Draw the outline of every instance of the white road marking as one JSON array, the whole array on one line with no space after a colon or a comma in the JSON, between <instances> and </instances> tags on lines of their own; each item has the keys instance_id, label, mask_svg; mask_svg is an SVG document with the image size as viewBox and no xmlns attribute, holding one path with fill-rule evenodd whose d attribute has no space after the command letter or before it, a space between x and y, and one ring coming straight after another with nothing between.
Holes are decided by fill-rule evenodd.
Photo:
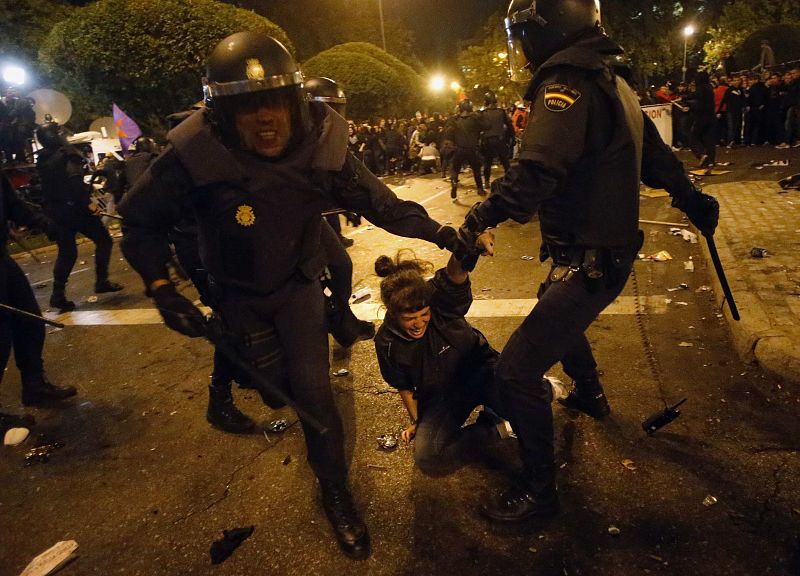
<instances>
[{"instance_id":1,"label":"white road marking","mask_svg":"<svg viewBox=\"0 0 800 576\"><path fill-rule=\"evenodd\" d=\"M75 311L63 314L45 313L46 317L71 326L95 326L150 325L163 323L156 308L141 309ZM475 300L467 314L467 318L505 318L526 317L536 304L537 299L495 299L491 300ZM386 310L377 302L365 302L351 306L354 312L361 320L374 320L383 318ZM602 315L633 315L636 311L635 296L621 296L604 311ZM664 314L668 310L664 295L644 297L643 306L646 314Z\"/></svg>"}]
</instances>

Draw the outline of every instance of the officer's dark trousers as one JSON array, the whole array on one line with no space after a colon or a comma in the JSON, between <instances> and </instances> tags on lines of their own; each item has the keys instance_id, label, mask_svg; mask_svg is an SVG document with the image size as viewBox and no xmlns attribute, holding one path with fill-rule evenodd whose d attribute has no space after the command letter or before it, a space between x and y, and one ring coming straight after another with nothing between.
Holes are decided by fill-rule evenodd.
<instances>
[{"instance_id":1,"label":"officer's dark trousers","mask_svg":"<svg viewBox=\"0 0 800 576\"><path fill-rule=\"evenodd\" d=\"M452 160L451 181L455 186L458 182L461 169L464 163L468 164L472 170L476 185L478 189L483 189L483 184L481 174L481 159L477 150L468 148L456 148Z\"/></svg>"},{"instance_id":2,"label":"officer's dark trousers","mask_svg":"<svg viewBox=\"0 0 800 576\"><path fill-rule=\"evenodd\" d=\"M13 345L16 364L20 371L23 384L27 381L34 380L43 373L42 353L45 336L45 329L43 323L0 311L0 382ZM0 256L0 302L36 315L42 314L26 277L15 261L4 252Z\"/></svg>"},{"instance_id":3,"label":"officer's dark trousers","mask_svg":"<svg viewBox=\"0 0 800 576\"><path fill-rule=\"evenodd\" d=\"M692 141L691 148L693 153L699 157L703 155L707 155L711 164L715 162L717 138L717 126L715 117L706 119L696 119L692 129Z\"/></svg>"},{"instance_id":4,"label":"officer's dark trousers","mask_svg":"<svg viewBox=\"0 0 800 576\"><path fill-rule=\"evenodd\" d=\"M510 167L509 158L509 153L508 148L500 138L496 137L491 137L484 140L483 177L488 186L491 175L491 170L495 157L499 160L503 167L506 173Z\"/></svg>"},{"instance_id":5,"label":"officer's dark trousers","mask_svg":"<svg viewBox=\"0 0 800 576\"><path fill-rule=\"evenodd\" d=\"M63 214L49 210L48 213L57 223L62 228L57 238L58 253L53 272L55 285L65 285L77 259L76 233L81 233L95 244L95 270L97 282L108 280L109 264L113 242L108 232L99 218L92 215L87 211L86 215L73 213ZM73 212L72 208L68 207L69 212Z\"/></svg>"},{"instance_id":6,"label":"officer's dark trousers","mask_svg":"<svg viewBox=\"0 0 800 576\"><path fill-rule=\"evenodd\" d=\"M222 319L226 326L235 336L239 354L256 367L263 376L285 390L299 406L318 419L329 430L324 436L301 419L305 435L309 462L317 477L324 480L344 481L347 473L344 450L342 423L336 407L329 379L328 340L324 314L324 300L320 282L292 279L272 295L259 297L241 297L227 294L221 303ZM283 355L283 362L273 361L277 355Z\"/></svg>"},{"instance_id":7,"label":"officer's dark trousers","mask_svg":"<svg viewBox=\"0 0 800 576\"><path fill-rule=\"evenodd\" d=\"M615 270L616 281L590 291L583 272L575 273L569 280L543 284L537 305L510 338L501 354L496 373L506 414L518 437L527 482L535 484L537 480L537 471L551 469L554 476L553 419L551 405L553 388L541 379L548 369L560 360L566 374L577 382L596 379L596 364L588 341L584 333L595 319L622 291L630 271L629 265Z\"/></svg>"}]
</instances>

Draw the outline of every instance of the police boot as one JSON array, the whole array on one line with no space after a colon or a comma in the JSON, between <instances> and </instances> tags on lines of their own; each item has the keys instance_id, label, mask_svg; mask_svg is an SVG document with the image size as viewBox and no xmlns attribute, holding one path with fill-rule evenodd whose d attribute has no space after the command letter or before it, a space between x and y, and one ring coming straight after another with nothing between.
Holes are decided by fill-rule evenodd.
<instances>
[{"instance_id":1,"label":"police boot","mask_svg":"<svg viewBox=\"0 0 800 576\"><path fill-rule=\"evenodd\" d=\"M504 523L512 523L524 521L536 517L549 517L555 515L559 509L559 502L555 479L555 466L539 466L532 472L532 479L518 481L507 490L498 496L492 498L481 506L481 514L493 521Z\"/></svg>"},{"instance_id":2,"label":"police boot","mask_svg":"<svg viewBox=\"0 0 800 576\"><path fill-rule=\"evenodd\" d=\"M73 311L76 307L74 302L67 299L65 293L65 285L54 283L53 290L49 303L50 307L56 309L61 313Z\"/></svg>"},{"instance_id":3,"label":"police boot","mask_svg":"<svg viewBox=\"0 0 800 576\"><path fill-rule=\"evenodd\" d=\"M254 428L255 424L249 417L241 412L234 404L230 386L220 385L209 385L209 401L206 418L209 423L216 428L232 433L245 433L249 432Z\"/></svg>"},{"instance_id":4,"label":"police boot","mask_svg":"<svg viewBox=\"0 0 800 576\"><path fill-rule=\"evenodd\" d=\"M455 199L457 198L457 194L458 182L454 181L451 181L451 199Z\"/></svg>"},{"instance_id":5,"label":"police boot","mask_svg":"<svg viewBox=\"0 0 800 576\"><path fill-rule=\"evenodd\" d=\"M4 413L0 413L0 434L4 434L8 430L12 428L30 428L35 425L35 419L31 416L26 414L21 416L18 416Z\"/></svg>"},{"instance_id":6,"label":"police boot","mask_svg":"<svg viewBox=\"0 0 800 576\"><path fill-rule=\"evenodd\" d=\"M566 397L557 401L568 409L580 411L596 419L601 420L612 412L609 404L598 379L594 378L586 381L576 381L574 388Z\"/></svg>"},{"instance_id":7,"label":"police boot","mask_svg":"<svg viewBox=\"0 0 800 576\"><path fill-rule=\"evenodd\" d=\"M113 282L107 279L102 280L97 280L95 287L95 293L104 293L117 292L123 290L123 286L119 283Z\"/></svg>"},{"instance_id":8,"label":"police boot","mask_svg":"<svg viewBox=\"0 0 800 576\"><path fill-rule=\"evenodd\" d=\"M71 386L60 387L50 383L44 375L40 375L31 379L23 378L22 385L22 403L26 406L33 406L46 404L71 397L77 394L76 388Z\"/></svg>"},{"instance_id":9,"label":"police boot","mask_svg":"<svg viewBox=\"0 0 800 576\"><path fill-rule=\"evenodd\" d=\"M320 485L322 497L322 504L328 519L333 529L338 545L347 556L353 559L360 560L368 558L371 552L369 535L366 527L355 508L349 491L345 483L320 479Z\"/></svg>"}]
</instances>

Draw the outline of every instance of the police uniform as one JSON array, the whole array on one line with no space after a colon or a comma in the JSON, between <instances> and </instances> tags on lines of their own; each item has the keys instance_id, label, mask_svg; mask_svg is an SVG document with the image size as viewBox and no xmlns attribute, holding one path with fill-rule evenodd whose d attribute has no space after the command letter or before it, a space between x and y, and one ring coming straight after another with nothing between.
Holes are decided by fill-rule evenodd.
<instances>
[{"instance_id":1,"label":"police uniform","mask_svg":"<svg viewBox=\"0 0 800 576\"><path fill-rule=\"evenodd\" d=\"M543 242L543 259L552 259L551 270L540 288L538 304L513 334L501 354L496 373L511 423L519 438L527 494L545 495L544 505L530 513L555 510L555 467L553 441L552 389L541 376L558 361L575 383L575 394L591 403L600 399L607 409L592 350L584 333L596 317L622 292L643 237L638 229L640 177L650 186L667 188L675 199L673 204L686 209L700 197L683 172L682 166L662 142L652 122L642 114L635 92L612 70L613 57L623 50L602 33L590 33L553 55L537 69L524 97L532 102L531 119L523 135L519 162L504 178L493 183L491 196L472 210L482 229L510 218L522 223L538 212ZM492 517L499 520L518 520L522 513L505 518L501 512ZM513 510L510 499L504 505Z\"/></svg>"},{"instance_id":2,"label":"police uniform","mask_svg":"<svg viewBox=\"0 0 800 576\"><path fill-rule=\"evenodd\" d=\"M235 336L237 352L277 385L285 387L296 403L318 419L329 431L324 435L304 424L309 461L319 479L342 481L346 475L341 421L335 407L328 376L328 353L323 294L318 280L326 261L320 246L321 211L331 203L364 215L372 222L396 234L435 241L440 227L417 203L401 201L346 150L347 123L326 106L312 103L314 128L294 150L279 161L269 161L250 153L225 147L217 137L205 111L199 110L168 134L169 145L128 194L119 208L127 226L122 250L148 286L165 276L164 265L169 255L168 233L183 211L190 210L197 216L201 259L212 283L215 299L227 329Z\"/></svg>"},{"instance_id":3,"label":"police uniform","mask_svg":"<svg viewBox=\"0 0 800 576\"><path fill-rule=\"evenodd\" d=\"M495 105L482 110L481 117L484 130L482 136L483 164L483 180L488 186L491 176L491 170L494 160L498 158L506 173L510 166L510 153L508 142L514 138L514 128L508 115L504 110Z\"/></svg>"},{"instance_id":4,"label":"police uniform","mask_svg":"<svg viewBox=\"0 0 800 576\"><path fill-rule=\"evenodd\" d=\"M452 138L455 148L452 158L451 181L451 198L456 198L459 176L463 164L467 163L471 168L479 194L485 194L481 174L481 159L478 150L482 125L480 118L471 112L461 114L451 121Z\"/></svg>"}]
</instances>

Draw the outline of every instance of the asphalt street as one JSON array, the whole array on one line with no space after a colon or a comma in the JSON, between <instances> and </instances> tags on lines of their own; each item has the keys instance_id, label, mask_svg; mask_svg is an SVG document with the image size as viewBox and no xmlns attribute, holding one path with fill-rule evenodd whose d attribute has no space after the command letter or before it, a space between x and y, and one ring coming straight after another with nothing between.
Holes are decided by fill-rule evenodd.
<instances>
[{"instance_id":1,"label":"asphalt street","mask_svg":"<svg viewBox=\"0 0 800 576\"><path fill-rule=\"evenodd\" d=\"M92 244L84 243L67 292L79 305L63 330L48 329L44 359L51 381L78 386L80 395L57 408L29 410L39 422L23 446L0 448L0 576L19 574L31 559L60 540L76 540L78 558L61 570L65 576L125 574L310 575L602 575L655 574L755 576L800 574L800 432L798 391L738 360L710 290L712 269L703 259L699 246L671 233L669 224L641 224L646 236L644 256L667 250L671 261L639 260L623 294L589 330L613 412L603 423L554 407L562 512L552 520L513 527L495 527L476 514L481 498L501 489L518 463L513 439L492 448L481 461L442 478L428 478L413 467L412 448L404 445L391 453L378 450L377 436L400 433L408 419L399 397L382 381L371 342L361 342L349 350L331 347L331 379L345 424L352 488L372 535L373 555L363 563L350 561L339 552L321 510L300 427L290 409L271 411L249 390L235 390L236 403L261 424L257 433L239 437L214 430L204 420L212 350L206 342L184 338L160 325L138 279L115 249L111 278L124 283L127 290L89 301L93 281ZM497 229L496 257L482 259L472 277L475 300L470 319L499 350L528 311L547 268L538 262L539 228L506 222ZM372 298L356 306L359 316L377 320L378 279L371 268L377 256L406 248L442 267L448 258L434 246L393 236L366 223L343 231L353 239L354 288L370 288ZM422 202L437 221L458 224L477 197L474 186L462 185L457 203L449 199L449 183L435 176L386 180L401 197ZM252 525L256 530L225 563L212 567L208 548L227 529ZM664 196L642 198L642 219L679 224L687 222ZM41 265L26 257L20 260L46 310L54 252ZM645 417L685 398L681 418L649 437L640 428ZM0 403L6 411L21 412L18 372L11 362L0 388ZM41 439L64 443L45 463L25 464L25 453ZM265 430L275 418L288 418L290 427L280 435Z\"/></svg>"}]
</instances>

